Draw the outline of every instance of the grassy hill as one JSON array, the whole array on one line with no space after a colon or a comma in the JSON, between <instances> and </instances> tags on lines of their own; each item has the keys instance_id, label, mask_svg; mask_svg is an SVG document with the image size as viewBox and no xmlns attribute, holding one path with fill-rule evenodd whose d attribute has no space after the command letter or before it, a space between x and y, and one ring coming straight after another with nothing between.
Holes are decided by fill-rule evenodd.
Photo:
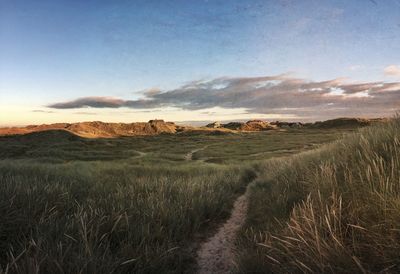
<instances>
[{"instance_id":1,"label":"grassy hill","mask_svg":"<svg viewBox=\"0 0 400 274\"><path fill-rule=\"evenodd\" d=\"M249 212L246 227L244 227L238 245L241 262L240 266L243 273L367 273L373 272L399 273L400 268L400 121L398 118L389 123L366 128L341 140L314 150L283 158L269 160L258 167L259 173L257 181L251 186Z\"/></svg>"}]
</instances>

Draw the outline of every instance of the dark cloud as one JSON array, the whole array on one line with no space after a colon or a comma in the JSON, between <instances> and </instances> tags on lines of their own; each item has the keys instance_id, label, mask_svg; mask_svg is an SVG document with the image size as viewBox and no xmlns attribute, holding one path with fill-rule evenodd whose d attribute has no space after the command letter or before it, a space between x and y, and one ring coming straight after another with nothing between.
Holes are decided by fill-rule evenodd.
<instances>
[{"instance_id":1,"label":"dark cloud","mask_svg":"<svg viewBox=\"0 0 400 274\"><path fill-rule=\"evenodd\" d=\"M96 108L113 108L126 107L136 109L148 109L169 106L190 110L208 109L212 107L235 108L245 108L254 113L279 114L292 114L301 117L318 117L325 118L335 116L361 115L366 116L389 115L400 108L400 82L370 82L358 83L350 82L345 79L338 79L316 82L292 77L288 75L279 75L277 76L253 77L219 78L207 81L193 81L173 90L163 91L156 90L144 93L144 98L137 100L125 100L109 97L90 97L80 98L73 101L56 103L48 107L60 109L89 107Z\"/></svg>"},{"instance_id":2,"label":"dark cloud","mask_svg":"<svg viewBox=\"0 0 400 274\"><path fill-rule=\"evenodd\" d=\"M82 98L79 98L75 100L67 102L57 103L47 106L51 108L62 109L84 108L86 107L101 108L115 108L123 106L124 100L119 99L110 97L86 97Z\"/></svg>"}]
</instances>

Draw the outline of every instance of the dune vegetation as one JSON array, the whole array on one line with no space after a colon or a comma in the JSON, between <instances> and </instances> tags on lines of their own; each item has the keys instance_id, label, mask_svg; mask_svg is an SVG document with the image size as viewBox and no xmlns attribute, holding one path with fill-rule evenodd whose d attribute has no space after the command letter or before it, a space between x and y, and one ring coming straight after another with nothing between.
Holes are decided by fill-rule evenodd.
<instances>
[{"instance_id":1,"label":"dune vegetation","mask_svg":"<svg viewBox=\"0 0 400 274\"><path fill-rule=\"evenodd\" d=\"M226 217L229 213L232 202L253 176L237 168L221 168L184 166L177 168L166 167L136 168L108 163L74 163L67 165L45 165L22 162L0 161L0 237L1 263L5 272L17 273L106 273L157 272L161 269L181 272L191 263L189 240L204 229L209 222Z\"/></svg>"},{"instance_id":2,"label":"dune vegetation","mask_svg":"<svg viewBox=\"0 0 400 274\"><path fill-rule=\"evenodd\" d=\"M94 139L86 139L64 131L45 131L23 135L0 137L0 272L9 273L169 273L192 272L196 269L195 261L197 244L228 217L234 201L255 177L255 167L260 160L284 156L319 147L323 143L337 139L353 129L295 129L284 131L217 135L201 133Z\"/></svg>"},{"instance_id":3,"label":"dune vegetation","mask_svg":"<svg viewBox=\"0 0 400 274\"><path fill-rule=\"evenodd\" d=\"M238 252L240 260L240 272L245 273L388 273L400 273L400 119L396 118L389 123L373 126L317 149L291 156L271 159L258 166L258 177L250 188L249 208L247 222L241 233L238 243Z\"/></svg>"}]
</instances>

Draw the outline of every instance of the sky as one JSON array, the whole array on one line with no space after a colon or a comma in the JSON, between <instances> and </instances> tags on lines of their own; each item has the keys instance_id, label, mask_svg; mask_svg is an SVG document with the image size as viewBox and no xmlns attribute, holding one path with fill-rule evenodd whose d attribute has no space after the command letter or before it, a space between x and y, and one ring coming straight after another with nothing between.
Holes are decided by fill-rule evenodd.
<instances>
[{"instance_id":1,"label":"sky","mask_svg":"<svg viewBox=\"0 0 400 274\"><path fill-rule=\"evenodd\" d=\"M0 126L6 126L63 122L93 121L124 122L144 121L156 118L179 122L239 120L250 119L313 121L348 116L372 117L393 115L400 107L400 0L278 0L272 1L218 0L136 1L76 0L0 0Z\"/></svg>"}]
</instances>

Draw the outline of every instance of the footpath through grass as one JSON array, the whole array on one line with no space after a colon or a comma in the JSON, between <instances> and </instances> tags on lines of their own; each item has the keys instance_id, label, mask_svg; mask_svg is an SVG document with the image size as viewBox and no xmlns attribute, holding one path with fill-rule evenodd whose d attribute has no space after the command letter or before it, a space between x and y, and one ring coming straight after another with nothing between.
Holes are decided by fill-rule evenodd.
<instances>
[{"instance_id":1,"label":"footpath through grass","mask_svg":"<svg viewBox=\"0 0 400 274\"><path fill-rule=\"evenodd\" d=\"M344 131L329 130L299 129L299 130L242 134L216 135L168 135L107 139L84 139L63 131L51 131L19 136L0 137L0 272L15 273L172 273L193 272L195 260L194 244L204 232L228 217L234 201L243 191L254 176L250 163L273 157L292 154L338 138ZM194 153L191 161L184 160L187 153L200 148L205 148Z\"/></svg>"},{"instance_id":2,"label":"footpath through grass","mask_svg":"<svg viewBox=\"0 0 400 274\"><path fill-rule=\"evenodd\" d=\"M249 209L247 223L242 231L238 246L240 261L240 272L245 273L362 273L377 272L400 273L400 121L398 118L389 123L360 130L360 134L353 134L341 140L312 151L305 152L294 156L269 160L259 166L260 174L250 189Z\"/></svg>"},{"instance_id":3,"label":"footpath through grass","mask_svg":"<svg viewBox=\"0 0 400 274\"><path fill-rule=\"evenodd\" d=\"M192 241L196 233L200 233L209 223L227 217L235 199L253 176L240 168L221 167L217 168L188 166L135 168L107 163L76 162L71 164L55 165L32 164L21 161L0 161L0 262L4 272L15 273L151 273L184 272L193 262L193 255L190 251Z\"/></svg>"}]
</instances>

